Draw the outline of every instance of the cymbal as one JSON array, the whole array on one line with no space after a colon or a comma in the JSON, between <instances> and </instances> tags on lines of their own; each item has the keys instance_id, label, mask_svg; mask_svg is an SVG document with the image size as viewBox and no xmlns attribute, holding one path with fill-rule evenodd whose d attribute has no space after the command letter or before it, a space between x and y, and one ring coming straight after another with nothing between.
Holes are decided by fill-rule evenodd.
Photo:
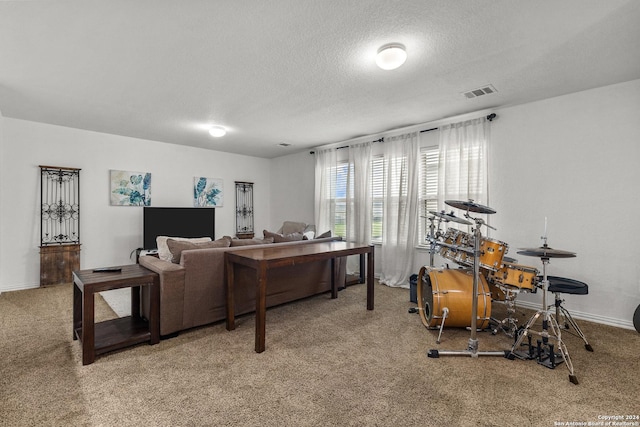
<instances>
[{"instance_id":1,"label":"cymbal","mask_svg":"<svg viewBox=\"0 0 640 427\"><path fill-rule=\"evenodd\" d=\"M445 200L445 204L460 209L472 212L487 214L493 214L497 212L492 208L475 203L471 200L467 201Z\"/></svg>"},{"instance_id":2,"label":"cymbal","mask_svg":"<svg viewBox=\"0 0 640 427\"><path fill-rule=\"evenodd\" d=\"M448 214L445 214L446 219L450 221L466 225L470 225L473 224L469 221L462 218L456 217L454 213L452 212Z\"/></svg>"},{"instance_id":3,"label":"cymbal","mask_svg":"<svg viewBox=\"0 0 640 427\"><path fill-rule=\"evenodd\" d=\"M448 221L449 220L447 215L444 211L439 212L433 211L429 211L429 213L446 221Z\"/></svg>"},{"instance_id":4,"label":"cymbal","mask_svg":"<svg viewBox=\"0 0 640 427\"><path fill-rule=\"evenodd\" d=\"M568 251L559 250L551 248L545 245L545 246L537 248L518 248L521 249L517 253L521 255L537 257L542 258L565 258L576 257L576 253Z\"/></svg>"},{"instance_id":5,"label":"cymbal","mask_svg":"<svg viewBox=\"0 0 640 427\"><path fill-rule=\"evenodd\" d=\"M429 211L429 213L447 222L451 221L454 222L467 225L471 225L472 223L464 219L454 216L456 215L452 212L448 214L443 210L439 212L433 211Z\"/></svg>"}]
</instances>

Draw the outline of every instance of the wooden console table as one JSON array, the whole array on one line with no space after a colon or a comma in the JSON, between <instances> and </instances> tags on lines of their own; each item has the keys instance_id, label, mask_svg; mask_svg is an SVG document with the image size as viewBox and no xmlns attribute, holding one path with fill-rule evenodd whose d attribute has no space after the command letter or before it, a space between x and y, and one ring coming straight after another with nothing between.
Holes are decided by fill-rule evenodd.
<instances>
[{"instance_id":1,"label":"wooden console table","mask_svg":"<svg viewBox=\"0 0 640 427\"><path fill-rule=\"evenodd\" d=\"M81 339L82 347L82 362L84 366L94 362L96 355L147 341L151 344L157 344L159 340L159 275L137 264L121 266L121 272L95 272L91 270L73 271L74 288L73 303L73 340ZM131 287L131 316L95 323L94 310L94 293L126 287ZM140 316L141 286L150 286L150 305L148 322Z\"/></svg>"},{"instance_id":2,"label":"wooden console table","mask_svg":"<svg viewBox=\"0 0 640 427\"><path fill-rule=\"evenodd\" d=\"M374 310L374 249L372 245L362 245L340 241L328 242L289 246L248 249L225 252L225 270L227 282L226 309L227 313L226 324L226 330L235 330L234 275L234 264L244 265L255 270L257 279L256 304L255 352L262 353L265 349L266 304L267 270L298 264L331 259L331 298L337 298L338 293L336 279L337 270L335 264L336 258L345 257L351 255L360 255L360 265L364 266L364 256L367 255L367 272L366 276L367 284L367 310ZM361 267L360 276L363 272Z\"/></svg>"}]
</instances>

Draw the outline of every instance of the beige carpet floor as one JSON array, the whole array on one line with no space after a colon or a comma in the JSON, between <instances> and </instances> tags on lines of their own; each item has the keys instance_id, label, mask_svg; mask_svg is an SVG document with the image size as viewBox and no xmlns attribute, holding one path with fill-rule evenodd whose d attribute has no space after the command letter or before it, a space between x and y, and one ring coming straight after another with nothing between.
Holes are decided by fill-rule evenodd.
<instances>
[{"instance_id":1,"label":"beige carpet floor","mask_svg":"<svg viewBox=\"0 0 640 427\"><path fill-rule=\"evenodd\" d=\"M417 314L409 314L408 290L376 285L376 310L365 310L365 285L355 285L340 292L337 300L322 295L271 309L267 313L267 350L261 354L254 353L254 318L251 314L237 319L235 331L229 332L222 323L191 330L153 346L144 344L99 357L94 364L82 367L80 344L72 339L72 285L2 293L0 297L0 426L555 426L568 423L596 423L609 416L631 416L640 414L640 336L638 332L577 320L595 351L587 353L581 338L563 333L580 385L570 384L564 363L552 370L539 365L535 361L509 360L502 357L455 357L427 358L428 349L464 350L470 334L464 329L445 329L441 344L436 344L437 331L425 329ZM513 340L502 334L478 333L480 351L510 349ZM100 297L96 303L98 319L104 320L115 315ZM493 304L494 315L500 315L501 305ZM520 314L522 324L530 314Z\"/></svg>"}]
</instances>

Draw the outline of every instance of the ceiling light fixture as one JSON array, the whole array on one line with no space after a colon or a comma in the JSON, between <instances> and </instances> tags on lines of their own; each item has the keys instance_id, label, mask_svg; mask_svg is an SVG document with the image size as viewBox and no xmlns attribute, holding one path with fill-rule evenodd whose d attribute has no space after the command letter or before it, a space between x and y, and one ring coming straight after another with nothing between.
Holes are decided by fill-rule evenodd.
<instances>
[{"instance_id":1,"label":"ceiling light fixture","mask_svg":"<svg viewBox=\"0 0 640 427\"><path fill-rule=\"evenodd\" d=\"M407 58L407 54L404 45L397 43L390 43L379 48L376 58L376 63L382 70L393 70L403 65Z\"/></svg>"},{"instance_id":2,"label":"ceiling light fixture","mask_svg":"<svg viewBox=\"0 0 640 427\"><path fill-rule=\"evenodd\" d=\"M220 126L211 126L209 129L209 134L213 137L221 137L225 135L226 134L226 130L224 127Z\"/></svg>"}]
</instances>

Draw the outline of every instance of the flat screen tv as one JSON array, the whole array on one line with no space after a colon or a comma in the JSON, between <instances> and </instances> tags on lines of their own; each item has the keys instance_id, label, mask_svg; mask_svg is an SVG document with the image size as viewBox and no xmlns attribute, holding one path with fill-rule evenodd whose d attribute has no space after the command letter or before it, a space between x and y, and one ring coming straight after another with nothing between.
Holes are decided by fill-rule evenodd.
<instances>
[{"instance_id":1,"label":"flat screen tv","mask_svg":"<svg viewBox=\"0 0 640 427\"><path fill-rule=\"evenodd\" d=\"M156 240L156 236L188 237L190 238L197 237L210 237L214 241L215 223L215 208L163 207L144 207L143 216L143 249L148 250L157 249Z\"/></svg>"}]
</instances>

